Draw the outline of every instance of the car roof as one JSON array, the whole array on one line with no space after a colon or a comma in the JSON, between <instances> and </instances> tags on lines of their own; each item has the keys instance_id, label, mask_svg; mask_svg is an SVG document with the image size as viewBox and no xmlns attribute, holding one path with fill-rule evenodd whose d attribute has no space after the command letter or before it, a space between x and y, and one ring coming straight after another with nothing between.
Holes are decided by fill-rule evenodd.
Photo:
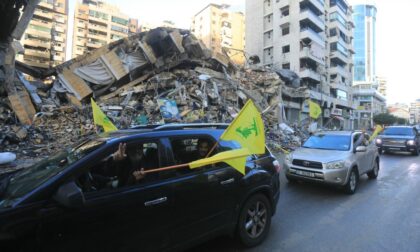
<instances>
[{"instance_id":1,"label":"car roof","mask_svg":"<svg viewBox=\"0 0 420 252\"><path fill-rule=\"evenodd\" d=\"M355 133L361 133L361 131L321 131L316 133L317 134L334 135L347 135L349 136Z\"/></svg>"},{"instance_id":2,"label":"car roof","mask_svg":"<svg viewBox=\"0 0 420 252\"><path fill-rule=\"evenodd\" d=\"M219 123L207 123L183 124L173 123L175 124L153 125L136 126L129 129L119 130L111 132L105 132L92 138L102 141L111 142L118 141L129 140L134 137L138 137L142 135L145 137L173 136L175 136L189 133L190 134L192 133L197 135L201 135L205 134L209 135L210 132L213 132L213 134L220 135L223 130L227 128L229 124Z\"/></svg>"}]
</instances>

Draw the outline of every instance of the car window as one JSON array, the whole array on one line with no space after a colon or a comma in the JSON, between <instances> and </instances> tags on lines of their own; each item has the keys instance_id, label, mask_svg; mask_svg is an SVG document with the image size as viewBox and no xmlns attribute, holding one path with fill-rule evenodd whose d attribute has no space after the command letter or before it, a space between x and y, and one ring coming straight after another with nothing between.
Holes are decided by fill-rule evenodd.
<instances>
[{"instance_id":1,"label":"car window","mask_svg":"<svg viewBox=\"0 0 420 252\"><path fill-rule=\"evenodd\" d=\"M302 147L306 148L315 149L331 150L348 151L350 147L351 139L349 135L344 135L324 134L317 134L308 138L305 142Z\"/></svg>"},{"instance_id":2,"label":"car window","mask_svg":"<svg viewBox=\"0 0 420 252\"><path fill-rule=\"evenodd\" d=\"M174 157L174 165L185 164L201 159L205 158L214 145L215 141L209 137L192 137L188 136L188 137L170 139L171 145L173 151ZM200 171L207 168L217 167L223 164L215 164L193 169L187 168L189 167L184 168L176 169L177 175L180 175L196 171ZM221 151L229 150L235 148L235 145L232 143L222 142L214 149L210 156L214 155Z\"/></svg>"},{"instance_id":3,"label":"car window","mask_svg":"<svg viewBox=\"0 0 420 252\"><path fill-rule=\"evenodd\" d=\"M412 128L394 127L389 127L384 130L383 135L395 135L410 136L414 135L414 132Z\"/></svg>"},{"instance_id":4,"label":"car window","mask_svg":"<svg viewBox=\"0 0 420 252\"><path fill-rule=\"evenodd\" d=\"M0 206L8 206L21 197L30 192L47 181L51 178L59 174L72 164L80 160L84 157L104 144L106 143L101 140L86 140L55 154L37 163L32 166L15 173L11 176L6 178L5 184L7 184L0 193Z\"/></svg>"},{"instance_id":5,"label":"car window","mask_svg":"<svg viewBox=\"0 0 420 252\"><path fill-rule=\"evenodd\" d=\"M159 143L156 141L152 141L148 142L141 142L126 144L124 155L118 155L119 145L114 146L112 152L113 154L101 160L87 170L87 172L81 175L76 181L83 192L94 192L106 190L112 190L135 185L148 183L158 180L163 172L150 173L145 175L141 172L141 168L145 171L162 167L161 166L161 158L159 152Z\"/></svg>"}]
</instances>

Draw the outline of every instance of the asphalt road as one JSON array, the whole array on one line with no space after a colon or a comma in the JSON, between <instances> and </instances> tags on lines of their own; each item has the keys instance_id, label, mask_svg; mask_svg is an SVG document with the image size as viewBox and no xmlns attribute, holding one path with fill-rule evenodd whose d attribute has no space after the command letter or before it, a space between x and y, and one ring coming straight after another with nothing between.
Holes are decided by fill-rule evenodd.
<instances>
[{"instance_id":1,"label":"asphalt road","mask_svg":"<svg viewBox=\"0 0 420 252\"><path fill-rule=\"evenodd\" d=\"M220 252L241 251L296 251L300 252L309 251L402 251L420 251L420 157L415 157L408 154L387 154L381 156L379 177L375 180L369 180L366 175L361 177L357 192L353 195L346 195L341 191L334 188L304 183L288 184L283 173L281 177L282 187L277 214L273 217L270 233L264 243L257 247L246 250L242 249L229 238L217 238L189 251L216 251Z\"/></svg>"}]
</instances>

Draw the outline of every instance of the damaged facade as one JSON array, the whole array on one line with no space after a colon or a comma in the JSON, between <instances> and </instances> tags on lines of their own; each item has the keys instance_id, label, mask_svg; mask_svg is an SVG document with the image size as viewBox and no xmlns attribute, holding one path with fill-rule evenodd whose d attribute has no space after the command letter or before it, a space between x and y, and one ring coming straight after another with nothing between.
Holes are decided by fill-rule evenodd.
<instances>
[{"instance_id":1,"label":"damaged facade","mask_svg":"<svg viewBox=\"0 0 420 252\"><path fill-rule=\"evenodd\" d=\"M262 112L269 140L280 150L298 147L307 135L308 121L288 127L285 123L281 105L285 96L303 100L308 97L295 95L300 88L299 80L295 80L283 71L274 71L263 68L239 68L232 63L227 55L210 51L188 31L170 28L158 28L147 32L139 33L104 46L94 51L64 63L48 71L32 68L18 64L14 84L14 91L1 98L0 111L0 126L6 130L0 133L0 152L7 151L17 152L19 158L45 156L79 140L83 136L97 132L92 117L90 98L94 98L103 110L119 129L129 128L135 125L157 124L175 122L231 122L248 99L252 99ZM55 79L50 85L39 81L28 81L21 71L41 79Z\"/></svg>"}]
</instances>

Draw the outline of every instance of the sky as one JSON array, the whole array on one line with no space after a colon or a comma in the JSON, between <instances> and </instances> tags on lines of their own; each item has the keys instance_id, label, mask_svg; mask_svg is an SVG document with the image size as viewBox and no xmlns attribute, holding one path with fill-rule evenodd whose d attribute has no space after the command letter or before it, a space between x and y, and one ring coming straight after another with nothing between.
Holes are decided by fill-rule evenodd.
<instances>
[{"instance_id":1,"label":"sky","mask_svg":"<svg viewBox=\"0 0 420 252\"><path fill-rule=\"evenodd\" d=\"M420 98L420 78L415 74L420 73L420 51L416 43L420 43L419 27L420 5L420 1L416 0L376 0L374 2L377 8L377 23L376 21L377 34L376 55L377 75L386 78L388 82L387 99L387 103L390 104L397 102L409 104L415 100ZM173 21L177 27L189 29L192 17L203 8L210 3L225 3L231 5L232 10L245 12L245 0L176 0L106 0L106 1L119 7L122 12L134 18L138 18L140 23L145 22L152 24L158 24L165 20ZM74 8L76 0L69 0L69 32L72 32L73 22ZM365 0L347 0L351 4L357 4ZM67 53L70 57L69 47Z\"/></svg>"}]
</instances>

